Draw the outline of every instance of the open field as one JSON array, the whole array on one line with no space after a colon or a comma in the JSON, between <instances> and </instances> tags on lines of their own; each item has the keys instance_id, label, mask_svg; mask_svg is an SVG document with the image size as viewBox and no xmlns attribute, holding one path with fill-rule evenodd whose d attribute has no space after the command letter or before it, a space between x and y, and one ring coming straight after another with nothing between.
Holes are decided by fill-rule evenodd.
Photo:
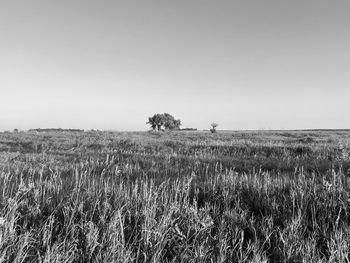
<instances>
[{"instance_id":1,"label":"open field","mask_svg":"<svg viewBox=\"0 0 350 263\"><path fill-rule=\"evenodd\" d=\"M350 131L266 131L220 132L214 135L207 132L191 132L153 133L139 132L127 133L105 132L40 132L0 133L0 262L350 262Z\"/></svg>"}]
</instances>

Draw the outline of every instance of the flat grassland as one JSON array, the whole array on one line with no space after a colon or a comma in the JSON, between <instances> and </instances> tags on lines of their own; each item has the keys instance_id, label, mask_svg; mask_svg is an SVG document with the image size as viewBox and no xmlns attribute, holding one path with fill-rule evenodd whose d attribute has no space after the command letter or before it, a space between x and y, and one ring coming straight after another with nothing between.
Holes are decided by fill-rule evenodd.
<instances>
[{"instance_id":1,"label":"flat grassland","mask_svg":"<svg viewBox=\"0 0 350 263\"><path fill-rule=\"evenodd\" d=\"M261 131L221 132L214 134L207 132L191 132L153 133L141 132L125 133L92 131L88 132L34 132L0 133L0 262L349 262L350 256L350 130L332 131Z\"/></svg>"}]
</instances>

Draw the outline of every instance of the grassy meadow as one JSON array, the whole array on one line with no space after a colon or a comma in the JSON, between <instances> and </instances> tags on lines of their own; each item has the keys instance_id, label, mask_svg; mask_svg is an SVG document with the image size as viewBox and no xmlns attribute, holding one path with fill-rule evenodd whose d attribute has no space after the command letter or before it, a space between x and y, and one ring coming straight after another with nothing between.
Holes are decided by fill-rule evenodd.
<instances>
[{"instance_id":1,"label":"grassy meadow","mask_svg":"<svg viewBox=\"0 0 350 263\"><path fill-rule=\"evenodd\" d=\"M0 133L0 262L216 262L350 262L350 131L279 131L205 132L138 132L126 133L93 131L83 132L34 132Z\"/></svg>"}]
</instances>

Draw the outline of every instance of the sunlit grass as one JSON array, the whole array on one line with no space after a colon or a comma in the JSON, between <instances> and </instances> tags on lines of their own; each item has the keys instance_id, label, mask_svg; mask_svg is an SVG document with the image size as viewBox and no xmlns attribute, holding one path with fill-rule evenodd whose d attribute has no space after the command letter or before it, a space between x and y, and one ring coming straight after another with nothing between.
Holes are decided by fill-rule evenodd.
<instances>
[{"instance_id":1,"label":"sunlit grass","mask_svg":"<svg viewBox=\"0 0 350 263\"><path fill-rule=\"evenodd\" d=\"M0 144L3 150L0 157L0 262L348 262L350 239L350 226L349 150L346 133L333 138L331 133L308 134L308 141L299 141L306 136L301 133L249 134L243 133L207 134L198 132L164 134L128 133L87 133L2 134Z\"/></svg>"}]
</instances>

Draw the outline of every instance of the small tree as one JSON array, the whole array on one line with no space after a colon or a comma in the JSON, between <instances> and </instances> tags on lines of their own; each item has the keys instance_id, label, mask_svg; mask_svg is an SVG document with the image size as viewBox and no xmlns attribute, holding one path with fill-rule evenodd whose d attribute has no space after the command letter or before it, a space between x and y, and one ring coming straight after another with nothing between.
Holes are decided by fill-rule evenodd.
<instances>
[{"instance_id":1,"label":"small tree","mask_svg":"<svg viewBox=\"0 0 350 263\"><path fill-rule=\"evenodd\" d=\"M165 113L163 114L164 118L164 128L167 130L175 130L180 129L181 124L181 120L177 120L171 115L167 113Z\"/></svg>"},{"instance_id":2,"label":"small tree","mask_svg":"<svg viewBox=\"0 0 350 263\"><path fill-rule=\"evenodd\" d=\"M211 133L216 133L217 131L216 132L216 127L218 127L218 124L216 123L212 123L211 126L213 128L210 129Z\"/></svg>"}]
</instances>

